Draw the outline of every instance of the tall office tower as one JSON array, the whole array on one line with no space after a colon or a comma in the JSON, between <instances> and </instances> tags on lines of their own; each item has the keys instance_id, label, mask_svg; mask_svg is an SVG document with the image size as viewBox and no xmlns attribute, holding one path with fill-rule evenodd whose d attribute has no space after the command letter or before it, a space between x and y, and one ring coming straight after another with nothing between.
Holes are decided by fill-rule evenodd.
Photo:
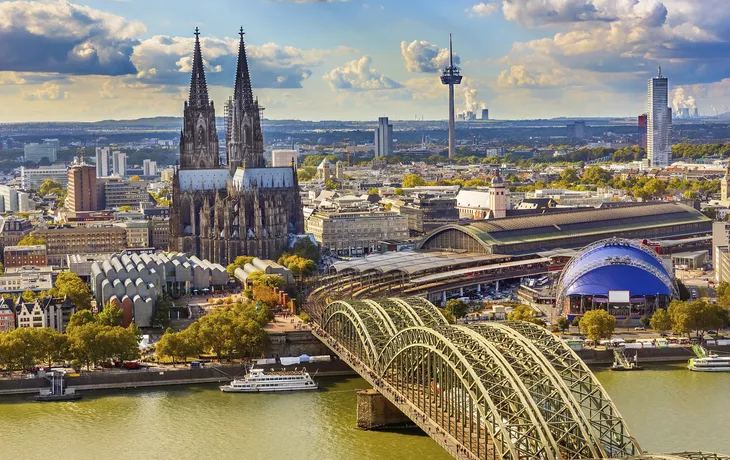
<instances>
[{"instance_id":1,"label":"tall office tower","mask_svg":"<svg viewBox=\"0 0 730 460\"><path fill-rule=\"evenodd\" d=\"M96 177L105 177L109 176L109 164L111 152L109 147L96 147Z\"/></svg>"},{"instance_id":2,"label":"tall office tower","mask_svg":"<svg viewBox=\"0 0 730 460\"><path fill-rule=\"evenodd\" d=\"M143 160L143 175L146 177L153 177L157 175L157 165L156 161L155 161L147 159Z\"/></svg>"},{"instance_id":3,"label":"tall office tower","mask_svg":"<svg viewBox=\"0 0 730 460\"><path fill-rule=\"evenodd\" d=\"M388 123L388 117L380 117L378 120L378 124L375 130L375 157L381 157L393 155L393 142L392 138L393 132L393 125Z\"/></svg>"},{"instance_id":4,"label":"tall office tower","mask_svg":"<svg viewBox=\"0 0 730 460\"><path fill-rule=\"evenodd\" d=\"M672 124L672 115L671 110L668 106L668 79L662 76L661 67L659 68L657 77L648 80L648 109L647 132L647 150L648 158L652 167L665 167L670 165L672 156L671 134Z\"/></svg>"},{"instance_id":5,"label":"tall office tower","mask_svg":"<svg viewBox=\"0 0 730 460\"><path fill-rule=\"evenodd\" d=\"M487 109L482 109L481 112L481 119L484 120L489 120L489 110Z\"/></svg>"},{"instance_id":6,"label":"tall office tower","mask_svg":"<svg viewBox=\"0 0 730 460\"><path fill-rule=\"evenodd\" d=\"M458 68L454 66L453 61L452 39L450 33L450 49L449 47L450 57L449 65L442 73L441 80L442 84L449 86L449 150L448 154L449 158L454 158L455 154L455 141L454 96L454 85L458 85L461 83L462 77Z\"/></svg>"},{"instance_id":7,"label":"tall office tower","mask_svg":"<svg viewBox=\"0 0 730 460\"><path fill-rule=\"evenodd\" d=\"M75 165L68 170L68 191L65 206L66 210L73 213L85 211L98 211L96 170L95 167L88 165Z\"/></svg>"},{"instance_id":8,"label":"tall office tower","mask_svg":"<svg viewBox=\"0 0 730 460\"><path fill-rule=\"evenodd\" d=\"M125 177L127 168L127 157L125 153L117 151L114 151L112 158L113 174L119 177Z\"/></svg>"},{"instance_id":9,"label":"tall office tower","mask_svg":"<svg viewBox=\"0 0 730 460\"><path fill-rule=\"evenodd\" d=\"M647 114L643 114L638 117L638 132L639 140L638 144L642 149L647 150Z\"/></svg>"}]
</instances>

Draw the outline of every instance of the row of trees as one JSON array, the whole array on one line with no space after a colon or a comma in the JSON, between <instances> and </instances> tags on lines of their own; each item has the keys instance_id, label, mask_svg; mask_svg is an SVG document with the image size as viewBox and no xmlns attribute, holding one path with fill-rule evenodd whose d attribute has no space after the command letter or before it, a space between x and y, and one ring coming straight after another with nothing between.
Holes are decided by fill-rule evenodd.
<instances>
[{"instance_id":1,"label":"row of trees","mask_svg":"<svg viewBox=\"0 0 730 460\"><path fill-rule=\"evenodd\" d=\"M88 310L79 311L72 316L65 335L51 328L19 328L6 332L0 333L0 367L13 371L18 369L29 370L40 363L51 366L55 363L73 362L76 367L97 365L103 362L133 360L139 357L138 343L140 336L139 331L133 324L126 328L120 327L122 312L115 306L109 305L100 314L95 316Z\"/></svg>"},{"instance_id":2,"label":"row of trees","mask_svg":"<svg viewBox=\"0 0 730 460\"><path fill-rule=\"evenodd\" d=\"M237 358L247 358L260 356L267 344L268 338L264 327L272 318L269 307L263 303L255 304L251 302L241 302L236 305L217 309L195 322L185 330L178 332L168 329L156 345L156 353L158 357L171 359L173 363L191 356L197 356L203 353L212 353L220 360L226 357L230 359Z\"/></svg>"}]
</instances>

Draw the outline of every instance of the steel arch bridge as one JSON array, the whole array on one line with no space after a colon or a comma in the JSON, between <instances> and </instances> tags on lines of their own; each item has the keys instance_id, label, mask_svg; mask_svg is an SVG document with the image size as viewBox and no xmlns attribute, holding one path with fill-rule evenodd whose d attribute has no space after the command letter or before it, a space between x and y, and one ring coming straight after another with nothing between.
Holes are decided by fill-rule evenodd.
<instances>
[{"instance_id":1,"label":"steel arch bridge","mask_svg":"<svg viewBox=\"0 0 730 460\"><path fill-rule=\"evenodd\" d=\"M369 381L374 387L411 417L438 427L440 440L446 433L458 448L453 456L471 459L596 459L625 458L666 459L730 459L716 454L690 453L663 455L644 455L607 393L580 358L564 343L544 328L525 322L490 323L468 326L448 324L438 309L421 297L372 299L370 300L339 300L309 312L315 324L314 334Z\"/></svg>"}]
</instances>

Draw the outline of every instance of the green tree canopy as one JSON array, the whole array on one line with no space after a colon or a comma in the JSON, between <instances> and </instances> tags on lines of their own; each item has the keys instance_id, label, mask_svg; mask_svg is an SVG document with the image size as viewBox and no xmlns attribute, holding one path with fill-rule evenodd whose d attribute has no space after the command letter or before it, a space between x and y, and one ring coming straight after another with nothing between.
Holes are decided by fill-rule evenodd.
<instances>
[{"instance_id":1,"label":"green tree canopy","mask_svg":"<svg viewBox=\"0 0 730 460\"><path fill-rule=\"evenodd\" d=\"M91 295L87 285L79 276L72 272L59 272L54 287L48 293L55 297L63 297L68 296L72 304L78 309L87 309L91 307Z\"/></svg>"},{"instance_id":2,"label":"green tree canopy","mask_svg":"<svg viewBox=\"0 0 730 460\"><path fill-rule=\"evenodd\" d=\"M710 303L702 299L698 299L690 302L675 300L671 302L668 311L672 324L673 331L678 334L688 334L695 332L698 336L702 336L708 330L722 327L727 317L727 310L716 303Z\"/></svg>"},{"instance_id":3,"label":"green tree canopy","mask_svg":"<svg viewBox=\"0 0 730 460\"><path fill-rule=\"evenodd\" d=\"M586 335L588 339L598 342L603 339L610 339L615 331L616 323L616 318L608 313L604 310L592 310L585 313L580 321L580 327L581 333Z\"/></svg>"},{"instance_id":4,"label":"green tree canopy","mask_svg":"<svg viewBox=\"0 0 730 460\"><path fill-rule=\"evenodd\" d=\"M96 316L96 321L103 325L108 326L118 326L121 324L123 317L123 312L116 304L111 302L107 302L104 306L102 311Z\"/></svg>"},{"instance_id":5,"label":"green tree canopy","mask_svg":"<svg viewBox=\"0 0 730 460\"><path fill-rule=\"evenodd\" d=\"M461 300L456 299L452 299L447 301L445 305L445 309L447 313L452 315L456 318L460 318L465 317L469 310L469 304Z\"/></svg>"},{"instance_id":6,"label":"green tree canopy","mask_svg":"<svg viewBox=\"0 0 730 460\"><path fill-rule=\"evenodd\" d=\"M31 235L27 235L20 240L17 244L17 246L26 246L45 245L46 243L45 239Z\"/></svg>"},{"instance_id":7,"label":"green tree canopy","mask_svg":"<svg viewBox=\"0 0 730 460\"><path fill-rule=\"evenodd\" d=\"M245 265L252 262L255 257L251 256L247 256L243 255L244 256L237 256L233 263L229 264L226 268L227 273L232 278L236 269L239 268L243 269Z\"/></svg>"},{"instance_id":8,"label":"green tree canopy","mask_svg":"<svg viewBox=\"0 0 730 460\"><path fill-rule=\"evenodd\" d=\"M535 316L535 310L531 307L527 305L521 304L515 307L508 315L508 320L513 321L525 321L544 326L544 322L543 319Z\"/></svg>"},{"instance_id":9,"label":"green tree canopy","mask_svg":"<svg viewBox=\"0 0 730 460\"><path fill-rule=\"evenodd\" d=\"M422 186L426 185L426 181L422 177L417 174L411 174L404 177L402 184L402 188L410 188L418 186Z\"/></svg>"},{"instance_id":10,"label":"green tree canopy","mask_svg":"<svg viewBox=\"0 0 730 460\"><path fill-rule=\"evenodd\" d=\"M667 310L663 309L657 309L652 316L650 321L650 325L653 330L660 332L664 332L668 331L672 329L672 320Z\"/></svg>"},{"instance_id":11,"label":"green tree canopy","mask_svg":"<svg viewBox=\"0 0 730 460\"><path fill-rule=\"evenodd\" d=\"M40 185L39 190L39 194L42 196L53 194L59 195L65 193L65 189L62 184L49 178L44 180L44 182Z\"/></svg>"}]
</instances>

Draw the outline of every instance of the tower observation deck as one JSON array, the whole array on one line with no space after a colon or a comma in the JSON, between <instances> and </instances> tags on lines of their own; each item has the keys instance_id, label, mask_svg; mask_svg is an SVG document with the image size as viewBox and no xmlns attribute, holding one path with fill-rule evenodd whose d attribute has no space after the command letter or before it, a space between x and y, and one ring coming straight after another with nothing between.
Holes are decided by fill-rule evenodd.
<instances>
[{"instance_id":1,"label":"tower observation deck","mask_svg":"<svg viewBox=\"0 0 730 460\"><path fill-rule=\"evenodd\" d=\"M463 78L458 68L453 64L453 54L452 37L450 33L449 62L449 66L444 69L441 76L441 83L449 86L449 147L448 158L454 158L455 154L455 124L454 101L454 85L459 85Z\"/></svg>"}]
</instances>

